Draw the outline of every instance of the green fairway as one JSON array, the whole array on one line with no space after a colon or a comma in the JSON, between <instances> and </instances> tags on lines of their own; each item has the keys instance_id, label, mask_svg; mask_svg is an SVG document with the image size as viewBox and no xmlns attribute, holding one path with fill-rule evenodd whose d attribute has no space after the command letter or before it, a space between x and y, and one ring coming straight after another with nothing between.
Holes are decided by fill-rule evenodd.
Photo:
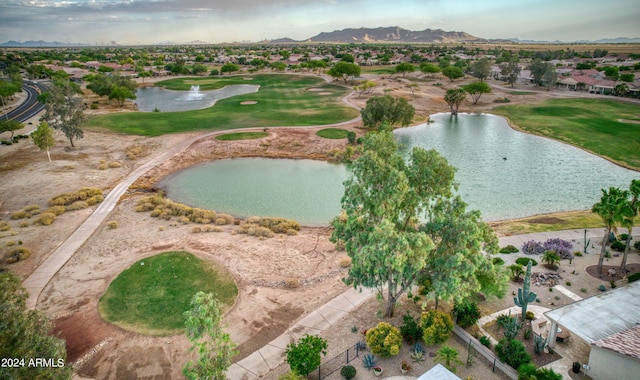
<instances>
[{"instance_id":1,"label":"green fairway","mask_svg":"<svg viewBox=\"0 0 640 380\"><path fill-rule=\"evenodd\" d=\"M348 131L343 129L335 128L327 128L325 129L319 130L316 134L321 137L329 139L340 139L347 138L348 134Z\"/></svg>"},{"instance_id":2,"label":"green fairway","mask_svg":"<svg viewBox=\"0 0 640 380\"><path fill-rule=\"evenodd\" d=\"M89 127L104 128L121 133L149 136L156 136L169 133L185 132L205 130L210 131L256 127L261 128L279 126L307 126L332 124L352 119L358 116L358 110L348 107L339 100L351 90L341 86L329 84L317 77L277 74L279 75L254 75L250 81L247 77L197 78L178 78L160 82L155 85L174 90L189 90L190 86L198 84L203 91L222 87L231 84L251 84L260 86L259 92L241 95L219 101L212 107L200 110L183 112L123 113L95 116L89 119ZM249 106L241 105L242 101L257 101ZM320 95L321 92L331 92L332 96Z\"/></svg>"},{"instance_id":3,"label":"green fairway","mask_svg":"<svg viewBox=\"0 0 640 380\"><path fill-rule=\"evenodd\" d=\"M216 136L216 140L224 141L241 140L257 139L265 137L270 134L267 132L239 132L235 133L230 133Z\"/></svg>"},{"instance_id":4,"label":"green fairway","mask_svg":"<svg viewBox=\"0 0 640 380\"><path fill-rule=\"evenodd\" d=\"M556 139L582 148L630 168L640 171L640 105L621 102L614 100L584 99L552 99L544 102L535 104L501 106L496 108L491 112L508 117L510 121L523 131Z\"/></svg>"},{"instance_id":5,"label":"green fairway","mask_svg":"<svg viewBox=\"0 0 640 380\"><path fill-rule=\"evenodd\" d=\"M186 252L167 252L140 260L124 271L113 281L99 302L99 311L103 319L131 331L154 335L163 335L179 333L184 329L183 312L187 310L192 297L197 291L214 292L220 301L228 306L234 304L238 291L232 276L224 269L216 267L211 263L205 262Z\"/></svg>"}]
</instances>

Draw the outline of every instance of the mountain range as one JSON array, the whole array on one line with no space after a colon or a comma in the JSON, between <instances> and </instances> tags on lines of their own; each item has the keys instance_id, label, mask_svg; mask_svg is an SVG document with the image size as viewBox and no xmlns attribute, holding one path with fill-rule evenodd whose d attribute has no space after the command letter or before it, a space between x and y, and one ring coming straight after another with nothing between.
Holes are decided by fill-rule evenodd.
<instances>
[{"instance_id":1,"label":"mountain range","mask_svg":"<svg viewBox=\"0 0 640 380\"><path fill-rule=\"evenodd\" d=\"M260 43L279 44L322 43L453 43L476 42L503 43L570 43L640 43L640 38L629 38L625 37L602 39L594 41L543 41L521 40L517 38L501 39L487 39L474 36L462 31L445 31L441 29L427 29L420 31L412 31L394 25L394 27L362 28L350 28L328 32L324 32L304 40L296 40L289 38L283 38L260 41ZM13 41L8 41L0 45L0 47L50 47L89 46L89 44L39 41L27 41L23 42ZM205 41L196 40L186 43L179 43L167 41L156 43L156 45L205 45L210 43ZM113 40L108 46L122 46ZM246 40L241 43L250 43Z\"/></svg>"}]
</instances>

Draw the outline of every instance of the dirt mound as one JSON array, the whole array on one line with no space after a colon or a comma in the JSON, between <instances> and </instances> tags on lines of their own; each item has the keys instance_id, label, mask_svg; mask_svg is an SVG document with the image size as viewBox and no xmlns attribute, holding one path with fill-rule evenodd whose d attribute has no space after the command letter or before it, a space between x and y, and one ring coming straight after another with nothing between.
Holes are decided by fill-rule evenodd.
<instances>
[{"instance_id":1,"label":"dirt mound","mask_svg":"<svg viewBox=\"0 0 640 380\"><path fill-rule=\"evenodd\" d=\"M592 277L606 282L613 281L618 281L624 279L630 275L640 272L640 264L635 263L631 263L626 265L626 272L622 272L619 265L602 265L602 274L598 274L597 265L593 265L586 267L586 272Z\"/></svg>"},{"instance_id":2,"label":"dirt mound","mask_svg":"<svg viewBox=\"0 0 640 380\"><path fill-rule=\"evenodd\" d=\"M97 309L95 308L85 308L68 316L54 320L54 335L57 335L66 340L67 358L67 362L73 362L80 358L103 340L118 333L118 328L103 322L97 314Z\"/></svg>"}]
</instances>

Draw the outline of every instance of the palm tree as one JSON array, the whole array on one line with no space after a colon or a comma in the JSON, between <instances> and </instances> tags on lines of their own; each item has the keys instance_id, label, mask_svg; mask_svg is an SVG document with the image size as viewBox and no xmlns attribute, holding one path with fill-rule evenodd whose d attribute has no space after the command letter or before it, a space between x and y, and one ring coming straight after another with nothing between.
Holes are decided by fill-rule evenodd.
<instances>
[{"instance_id":1,"label":"palm tree","mask_svg":"<svg viewBox=\"0 0 640 380\"><path fill-rule=\"evenodd\" d=\"M560 262L561 258L555 251L545 251L542 258L542 262L545 263L546 266L551 269L557 268L557 264Z\"/></svg>"},{"instance_id":2,"label":"palm tree","mask_svg":"<svg viewBox=\"0 0 640 380\"><path fill-rule=\"evenodd\" d=\"M447 89L444 98L445 102L450 106L451 114L452 116L456 116L458 112L458 109L461 103L465 100L466 96L465 90L461 88L455 89Z\"/></svg>"},{"instance_id":3,"label":"palm tree","mask_svg":"<svg viewBox=\"0 0 640 380\"><path fill-rule=\"evenodd\" d=\"M632 180L629 191L631 198L626 200L627 202L624 208L624 214L622 222L623 227L627 228L627 237L622 261L620 269L623 274L626 269L626 263L629 250L634 220L640 211L640 180Z\"/></svg>"},{"instance_id":4,"label":"palm tree","mask_svg":"<svg viewBox=\"0 0 640 380\"><path fill-rule=\"evenodd\" d=\"M605 225L605 234L602 241L602 246L597 268L598 274L602 274L602 267L606 249L607 241L611 232L612 228L622 223L623 217L623 211L629 192L618 188L610 187L608 192L603 188L601 200L592 206L592 212L598 214L602 219Z\"/></svg>"}]
</instances>

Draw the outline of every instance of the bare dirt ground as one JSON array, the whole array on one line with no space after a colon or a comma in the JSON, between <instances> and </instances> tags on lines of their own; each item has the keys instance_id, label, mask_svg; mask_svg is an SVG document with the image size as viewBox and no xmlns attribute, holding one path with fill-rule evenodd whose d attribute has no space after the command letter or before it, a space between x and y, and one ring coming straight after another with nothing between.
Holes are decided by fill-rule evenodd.
<instances>
[{"instance_id":1,"label":"bare dirt ground","mask_svg":"<svg viewBox=\"0 0 640 380\"><path fill-rule=\"evenodd\" d=\"M269 137L258 140L224 142L209 138L197 142L183 154L159 166L140 179L107 219L118 222L118 229L100 228L54 277L39 298L38 308L55 321L55 331L66 339L70 361L80 360L76 373L82 377L116 379L137 377L167 379L180 377L181 368L189 358L189 344L184 336L150 337L126 331L102 321L97 310L98 300L115 277L134 262L148 256L171 250L186 250L204 259L216 261L226 266L236 279L239 289L239 299L224 319L233 340L239 344L241 359L283 332L290 324L346 289L339 279L345 274L338 264L345 255L328 242L329 230L325 228L303 228L297 236L278 236L265 240L236 234L234 225L225 226L223 232L192 234L192 226L152 218L146 213L136 213L133 209L138 199L160 179L173 172L200 162L227 157L256 156L327 159L331 150L344 148L346 141L321 139L314 134L319 128L271 128ZM76 148L70 148L63 135L56 133L56 145L51 152L53 163L28 140L9 146L0 146L0 221L7 222L10 228L0 232L0 266L25 278L87 218L93 208L64 213L50 226L32 225L32 219L13 220L10 215L28 205L37 205L44 210L50 197L84 187L98 187L107 192L142 163L195 134L177 134L151 138L119 135L100 131L86 131L83 139L76 141ZM396 77L384 79L377 77L378 86L374 94L362 97L350 96L351 104L363 106L369 96L382 94L386 88L393 95L406 97L416 108L418 118L426 119L433 112L449 112L442 98L445 90L436 83L448 84L448 79L418 80L419 87L412 92L406 79ZM479 105L463 104L461 112L476 112L492 108L494 99L507 96L515 103L536 102L554 94L543 91L530 95L510 96L498 87L493 94L483 96ZM30 258L11 265L5 264L3 257L18 241L33 251ZM369 309L349 317L344 326L365 327L376 319L370 304ZM329 333L330 347L338 346L353 336L338 329ZM98 165L117 161L121 167L99 170ZM293 289L284 286L292 278L302 285ZM357 123L347 123L344 127L362 133ZM500 310L501 304L487 303L487 308ZM26 129L34 129L38 120L33 120ZM581 288L576 277L574 289Z\"/></svg>"}]
</instances>

